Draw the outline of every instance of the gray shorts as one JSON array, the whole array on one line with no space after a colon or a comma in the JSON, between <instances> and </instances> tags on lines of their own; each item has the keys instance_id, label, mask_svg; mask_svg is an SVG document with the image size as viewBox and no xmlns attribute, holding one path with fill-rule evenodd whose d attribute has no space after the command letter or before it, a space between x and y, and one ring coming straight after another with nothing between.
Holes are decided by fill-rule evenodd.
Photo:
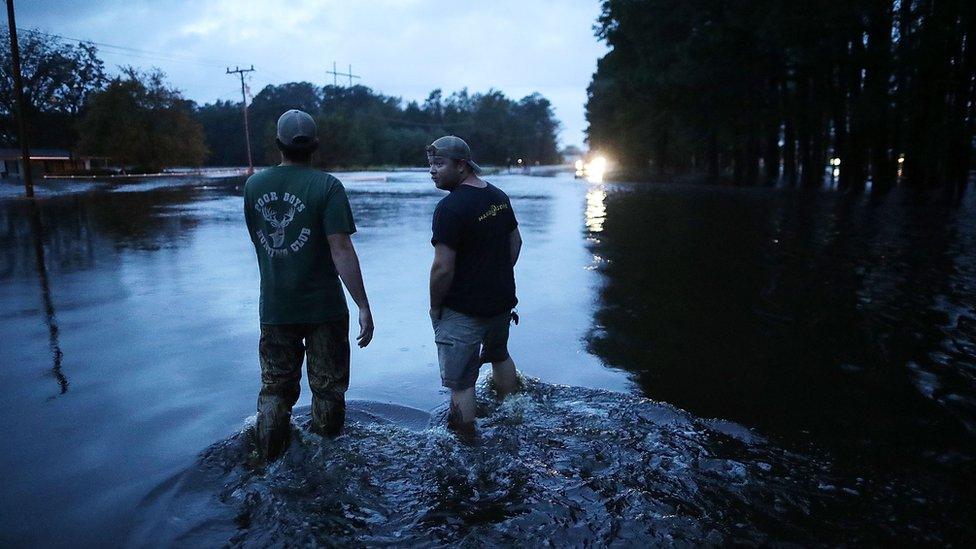
<instances>
[{"instance_id":1,"label":"gray shorts","mask_svg":"<svg viewBox=\"0 0 976 549\"><path fill-rule=\"evenodd\" d=\"M507 312L493 317L472 317L445 307L442 311L441 318L433 321L433 325L443 386L457 390L462 390L475 386L481 364L504 361L510 357L507 347L511 314Z\"/></svg>"}]
</instances>

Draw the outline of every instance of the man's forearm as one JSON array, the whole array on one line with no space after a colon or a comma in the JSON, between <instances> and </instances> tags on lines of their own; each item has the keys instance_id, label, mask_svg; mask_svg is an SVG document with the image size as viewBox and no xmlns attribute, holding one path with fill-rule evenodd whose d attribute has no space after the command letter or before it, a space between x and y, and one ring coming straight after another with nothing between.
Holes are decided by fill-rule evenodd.
<instances>
[{"instance_id":1,"label":"man's forearm","mask_svg":"<svg viewBox=\"0 0 976 549\"><path fill-rule=\"evenodd\" d=\"M514 267L518 260L520 253L522 245L522 240L518 228L511 233L510 238L510 249L512 266Z\"/></svg>"},{"instance_id":2,"label":"man's forearm","mask_svg":"<svg viewBox=\"0 0 976 549\"><path fill-rule=\"evenodd\" d=\"M441 307L444 299L450 287L454 274L453 269L448 269L440 268L435 265L431 270L430 285L430 305L433 310Z\"/></svg>"},{"instance_id":3,"label":"man's forearm","mask_svg":"<svg viewBox=\"0 0 976 549\"><path fill-rule=\"evenodd\" d=\"M353 248L336 250L332 254L333 261L340 278L346 287L355 302L360 309L369 308L368 298L365 290L360 266L357 254Z\"/></svg>"}]
</instances>

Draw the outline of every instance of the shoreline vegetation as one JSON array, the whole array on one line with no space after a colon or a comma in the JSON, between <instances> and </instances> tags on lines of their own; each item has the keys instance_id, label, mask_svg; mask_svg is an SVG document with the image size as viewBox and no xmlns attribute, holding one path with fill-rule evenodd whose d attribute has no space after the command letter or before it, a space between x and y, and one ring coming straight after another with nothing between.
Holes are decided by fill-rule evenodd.
<instances>
[{"instance_id":1,"label":"shoreline vegetation","mask_svg":"<svg viewBox=\"0 0 976 549\"><path fill-rule=\"evenodd\" d=\"M247 166L217 166L196 168L175 168L155 173L100 175L46 175L35 181L35 190L41 191L41 197L52 197L139 185L151 181L155 182L152 188L190 186L209 181L215 182L233 180L242 181L247 175ZM372 166L354 167L332 169L319 168L334 174L344 182L389 181L394 174L426 174L429 168L409 166ZM503 166L482 166L488 177L499 175L518 175L536 177L552 177L573 172L573 166L565 164L510 168ZM22 180L14 177L0 180L0 201L23 198ZM256 172L271 166L255 166Z\"/></svg>"},{"instance_id":2,"label":"shoreline vegetation","mask_svg":"<svg viewBox=\"0 0 976 549\"><path fill-rule=\"evenodd\" d=\"M248 162L241 102L219 100L201 105L186 99L158 68L143 72L133 67L120 67L120 74L110 77L94 43L70 43L49 35L27 32L20 37L29 139L32 147L65 149L75 154L110 158L110 165L125 167L126 172L156 173L168 166L246 166ZM449 94L435 88L422 103L388 96L361 85L348 87L296 81L263 87L248 103L251 149L254 165L276 164L279 156L273 139L278 115L292 108L304 110L316 118L321 144L312 160L314 165L332 170L360 166L425 165L424 147L440 135L455 134L476 145L475 158L480 163L499 165L550 164L562 161L557 146L558 123L549 100L536 92L516 100L493 88L483 93L470 93L466 88ZM18 147L11 70L0 73L0 147ZM10 51L0 48L0 67L11 66ZM9 41L7 30L0 30L0 40Z\"/></svg>"},{"instance_id":3,"label":"shoreline vegetation","mask_svg":"<svg viewBox=\"0 0 976 549\"><path fill-rule=\"evenodd\" d=\"M818 188L827 183L841 191L882 193L903 182L920 189L941 190L949 200L960 200L971 177L976 109L976 12L968 2L929 0L859 0L848 2L761 0L746 3L604 0L595 31L611 50L600 61L588 90L587 112L589 147L614 159L616 165L646 178L694 174L712 181L737 185L780 185Z\"/></svg>"},{"instance_id":4,"label":"shoreline vegetation","mask_svg":"<svg viewBox=\"0 0 976 549\"><path fill-rule=\"evenodd\" d=\"M247 175L248 170L247 166L203 166L194 168L181 167L167 168L157 171L130 171L125 173L103 170L92 170L93 173L82 171L64 174L44 174L41 180L67 180L134 179L160 177L239 177ZM481 165L484 175L499 175L516 174L534 176L545 176L573 172L573 166L569 164L549 164L536 166L514 167ZM399 172L426 173L430 168L423 166L399 165L375 165L357 166L356 165L331 168L316 166L317 169L337 174L350 173L395 173ZM254 167L255 172L275 166L270 164ZM15 176L9 181L19 181Z\"/></svg>"}]
</instances>

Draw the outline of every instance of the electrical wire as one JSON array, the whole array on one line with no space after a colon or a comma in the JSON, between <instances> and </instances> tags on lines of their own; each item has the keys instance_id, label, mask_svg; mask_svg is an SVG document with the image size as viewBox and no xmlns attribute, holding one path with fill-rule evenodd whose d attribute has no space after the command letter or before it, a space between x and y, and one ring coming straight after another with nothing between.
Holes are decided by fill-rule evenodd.
<instances>
[{"instance_id":1,"label":"electrical wire","mask_svg":"<svg viewBox=\"0 0 976 549\"><path fill-rule=\"evenodd\" d=\"M180 56L162 52L122 46L91 40L76 38L54 33L45 32L35 29L17 27L18 32L50 37L85 44L91 44L105 49L100 50L101 54L141 58L191 64L214 68L225 68L229 65L245 65L241 63L193 56ZM370 117L377 118L392 123L405 126L434 127L469 127L473 122L443 123L430 123L416 122L393 118L371 113L364 113ZM214 99L214 101L237 94L236 90L222 95ZM273 77L285 80L272 71L265 71Z\"/></svg>"},{"instance_id":2,"label":"electrical wire","mask_svg":"<svg viewBox=\"0 0 976 549\"><path fill-rule=\"evenodd\" d=\"M242 63L196 56L189 56L122 46L91 40L83 39L27 28L17 28L18 32L50 37L86 44L90 44L111 50L120 50L118 51L102 51L102 53L117 55L122 55L192 64L203 66L224 68L228 65L241 65Z\"/></svg>"}]
</instances>

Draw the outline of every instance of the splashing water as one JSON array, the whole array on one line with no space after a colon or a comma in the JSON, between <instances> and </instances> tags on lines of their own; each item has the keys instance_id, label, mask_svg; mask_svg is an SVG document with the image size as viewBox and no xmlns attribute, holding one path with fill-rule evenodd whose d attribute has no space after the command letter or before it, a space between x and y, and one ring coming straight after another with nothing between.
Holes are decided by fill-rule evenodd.
<instances>
[{"instance_id":1,"label":"splashing water","mask_svg":"<svg viewBox=\"0 0 976 549\"><path fill-rule=\"evenodd\" d=\"M861 520L858 534L874 540L864 523L880 523L847 513L858 500L859 490L841 486L830 476L828 460L813 459L778 448L743 427L726 422L699 419L668 405L629 395L525 380L523 392L498 403L489 385L479 387L478 439L470 445L462 444L444 428L446 409L436 410L425 429L417 412L400 413L393 421L382 417L382 404L350 403L350 420L341 438L325 440L308 431L308 412L295 411L292 445L280 460L266 467L252 465L251 426L206 450L194 466L157 489L142 505L145 520L134 543L217 544L248 546L325 544L354 545L542 544L550 540L569 545L652 542L699 544L850 541L849 520Z\"/></svg>"}]
</instances>

